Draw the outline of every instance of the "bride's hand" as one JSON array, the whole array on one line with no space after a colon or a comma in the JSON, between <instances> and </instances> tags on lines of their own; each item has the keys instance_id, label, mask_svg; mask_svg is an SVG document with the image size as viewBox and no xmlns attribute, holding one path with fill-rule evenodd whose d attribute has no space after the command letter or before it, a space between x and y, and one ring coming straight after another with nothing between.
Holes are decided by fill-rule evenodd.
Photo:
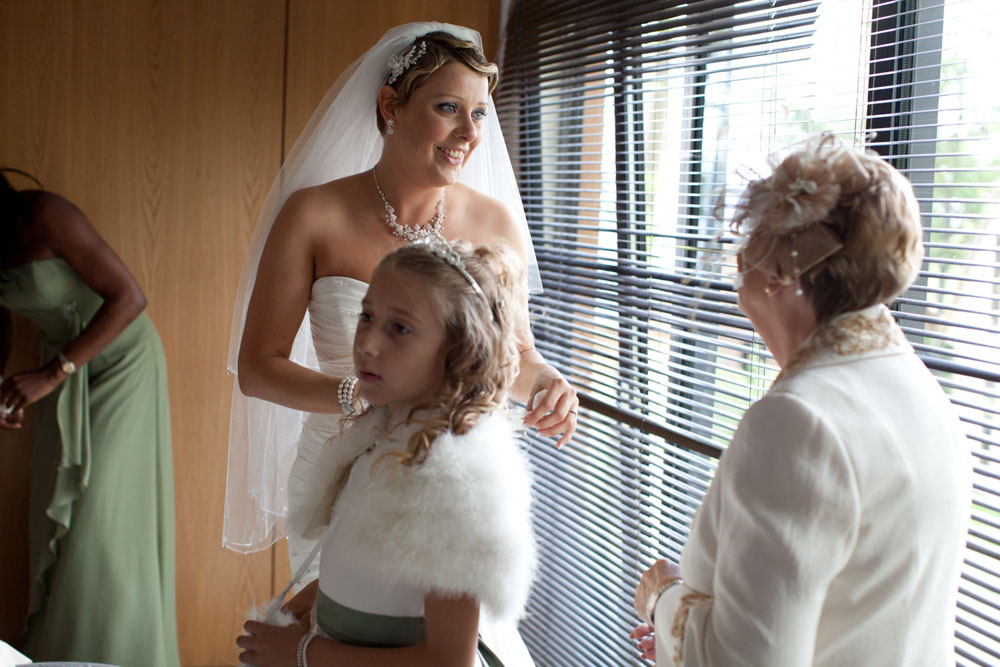
<instances>
[{"instance_id":1,"label":"bride's hand","mask_svg":"<svg viewBox=\"0 0 1000 667\"><path fill-rule=\"evenodd\" d=\"M579 401L576 391L562 375L550 365L545 364L536 376L527 404L530 409L524 420L525 426L537 428L539 434L545 436L554 436L562 434L556 444L558 449L569 442L575 433L578 417Z\"/></svg>"}]
</instances>

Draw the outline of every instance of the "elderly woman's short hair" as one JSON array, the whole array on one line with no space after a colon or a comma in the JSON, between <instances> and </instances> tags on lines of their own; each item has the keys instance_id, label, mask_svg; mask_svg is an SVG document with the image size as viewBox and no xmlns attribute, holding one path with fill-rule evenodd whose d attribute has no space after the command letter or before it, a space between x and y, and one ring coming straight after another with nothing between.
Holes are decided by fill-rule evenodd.
<instances>
[{"instance_id":1,"label":"elderly woman's short hair","mask_svg":"<svg viewBox=\"0 0 1000 667\"><path fill-rule=\"evenodd\" d=\"M744 271L757 268L789 282L795 282L812 302L819 322L826 322L839 314L894 300L918 275L923 255L920 209L908 180L878 155L844 146L831 135L822 135L778 162L771 176L752 182L747 188L732 226L743 238Z\"/></svg>"}]
</instances>

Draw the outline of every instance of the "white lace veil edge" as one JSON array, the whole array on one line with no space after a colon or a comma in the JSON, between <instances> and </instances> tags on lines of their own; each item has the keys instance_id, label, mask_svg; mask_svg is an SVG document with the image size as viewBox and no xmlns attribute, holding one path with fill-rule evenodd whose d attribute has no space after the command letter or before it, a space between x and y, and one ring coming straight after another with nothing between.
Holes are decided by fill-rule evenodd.
<instances>
[{"instance_id":1,"label":"white lace veil edge","mask_svg":"<svg viewBox=\"0 0 1000 667\"><path fill-rule=\"evenodd\" d=\"M377 94L387 77L390 56L401 53L417 36L441 30L483 47L478 31L438 22L419 22L394 27L337 78L299 136L269 190L249 242L236 295L227 360L227 371L235 375L248 304L254 287L260 257L276 216L292 192L371 169L381 155L382 141L375 120ZM287 483L305 413L244 395L235 382L232 400L223 538L223 546L243 553L264 549L285 535L284 518L287 512ZM461 173L460 182L504 203L521 223L528 250L529 292L541 292L541 281L519 192L492 99L490 99L484 136ZM318 368L307 313L295 338L290 359L307 367Z\"/></svg>"}]
</instances>

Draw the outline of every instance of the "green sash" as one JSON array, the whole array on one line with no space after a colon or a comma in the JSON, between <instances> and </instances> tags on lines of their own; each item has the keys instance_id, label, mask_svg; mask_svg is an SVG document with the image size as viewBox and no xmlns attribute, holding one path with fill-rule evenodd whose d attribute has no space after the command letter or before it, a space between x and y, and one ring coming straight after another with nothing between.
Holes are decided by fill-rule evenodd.
<instances>
[{"instance_id":1,"label":"green sash","mask_svg":"<svg viewBox=\"0 0 1000 667\"><path fill-rule=\"evenodd\" d=\"M367 647L401 647L422 643L425 639L425 623L423 617L400 617L369 613L356 610L340 604L326 595L320 589L316 604L318 625L328 636L340 642ZM502 663L480 638L478 646L479 656L488 667L503 667Z\"/></svg>"}]
</instances>

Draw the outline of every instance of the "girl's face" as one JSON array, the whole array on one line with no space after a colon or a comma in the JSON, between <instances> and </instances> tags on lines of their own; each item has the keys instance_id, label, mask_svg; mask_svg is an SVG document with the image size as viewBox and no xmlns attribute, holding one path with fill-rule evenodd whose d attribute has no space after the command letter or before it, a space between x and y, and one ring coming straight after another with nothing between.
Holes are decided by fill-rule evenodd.
<instances>
[{"instance_id":1,"label":"girl's face","mask_svg":"<svg viewBox=\"0 0 1000 667\"><path fill-rule=\"evenodd\" d=\"M444 378L445 328L437 306L432 297L432 288L424 280L407 272L387 268L376 270L366 295L362 301L362 313L359 320L354 341L353 356L362 397L373 405L406 405L429 399L438 391Z\"/></svg>"},{"instance_id":2,"label":"girl's face","mask_svg":"<svg viewBox=\"0 0 1000 667\"><path fill-rule=\"evenodd\" d=\"M395 136L405 150L412 169L435 174L436 185L448 185L456 182L467 159L480 142L488 110L488 78L457 62L451 62L434 73L415 91L406 105L397 110Z\"/></svg>"}]
</instances>

